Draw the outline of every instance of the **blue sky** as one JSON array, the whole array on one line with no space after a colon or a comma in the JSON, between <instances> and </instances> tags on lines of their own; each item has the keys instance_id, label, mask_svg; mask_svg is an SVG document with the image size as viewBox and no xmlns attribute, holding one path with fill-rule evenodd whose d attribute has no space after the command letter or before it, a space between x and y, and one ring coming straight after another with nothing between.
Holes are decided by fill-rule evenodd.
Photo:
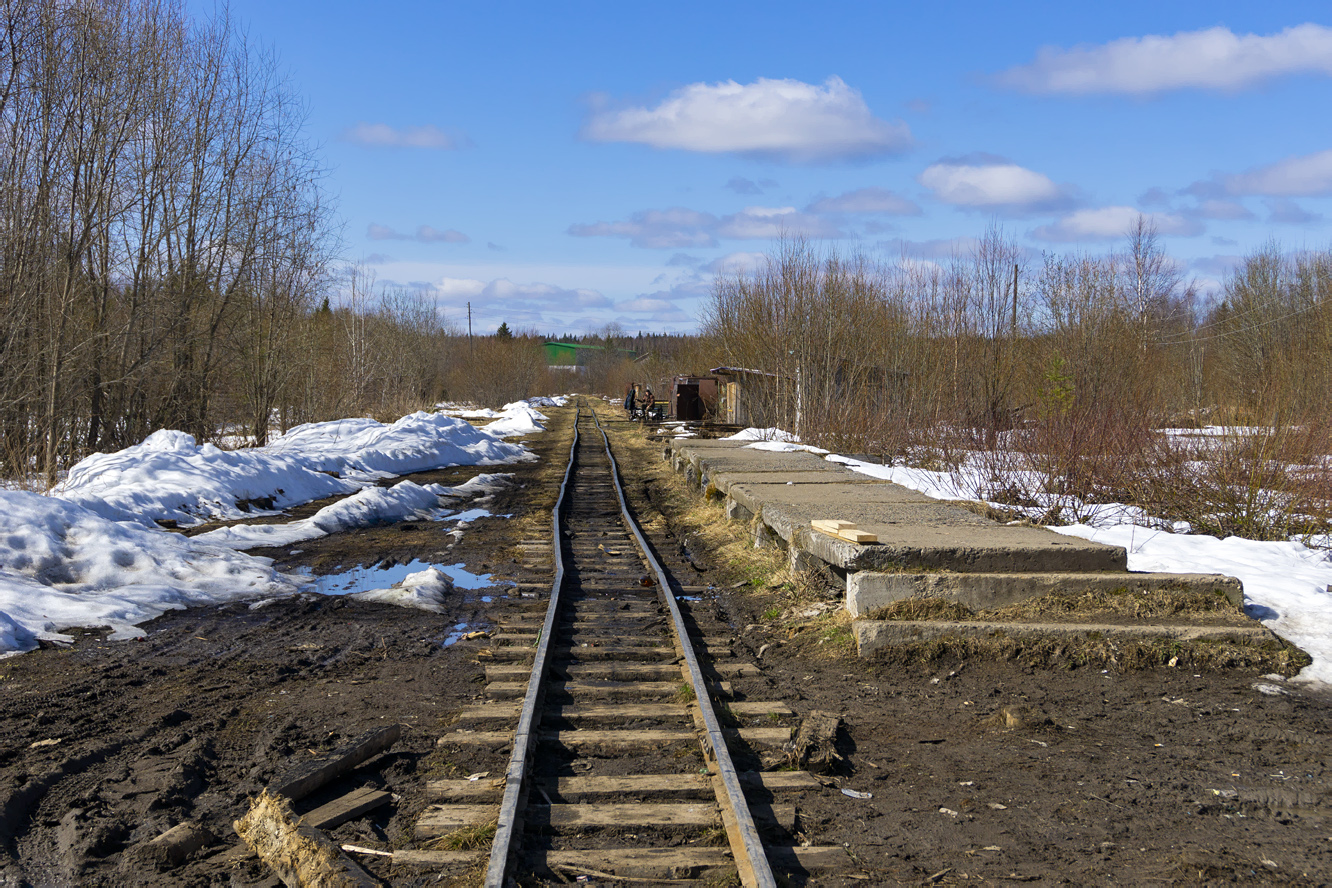
<instances>
[{"instance_id":1,"label":"blue sky","mask_svg":"<svg viewBox=\"0 0 1332 888\"><path fill-rule=\"evenodd\" d=\"M309 109L308 135L322 146L344 227L345 257L370 263L379 281L424 287L452 321L465 323L468 300L479 332L500 325L551 333L596 331L613 322L630 331L692 331L716 269L745 266L783 230L884 258L938 259L996 222L1031 250L1103 252L1115 248L1136 212L1150 214L1170 251L1206 286L1215 286L1235 259L1273 239L1290 248L1327 248L1332 216L1332 10L1324 3L728 3L490 3L231 0L230 9L255 41L271 47Z\"/></svg>"}]
</instances>

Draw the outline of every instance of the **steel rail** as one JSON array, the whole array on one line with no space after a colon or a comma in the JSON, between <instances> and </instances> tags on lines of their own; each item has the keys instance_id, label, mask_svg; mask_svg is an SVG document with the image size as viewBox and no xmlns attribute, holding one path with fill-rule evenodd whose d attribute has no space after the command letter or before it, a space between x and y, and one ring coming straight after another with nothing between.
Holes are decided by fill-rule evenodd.
<instances>
[{"instance_id":1,"label":"steel rail","mask_svg":"<svg viewBox=\"0 0 1332 888\"><path fill-rule=\"evenodd\" d=\"M505 776L505 786L484 884L485 888L504 888L512 866L516 843L523 831L519 813L525 805L528 793L529 766L545 687L545 677L550 657L550 645L555 629L565 571L562 550L560 514L565 505L567 491L574 469L579 438L578 424L582 411L581 401L577 407L568 465L561 484L558 499L552 511L552 544L555 569L548 608L539 638L532 671L515 735L512 754Z\"/></svg>"},{"instance_id":2,"label":"steel rail","mask_svg":"<svg viewBox=\"0 0 1332 888\"><path fill-rule=\"evenodd\" d=\"M629 512L617 463L612 453L608 436L593 408L591 415L603 438L605 451L611 463L612 478L624 521L656 576L660 596L670 611L698 707L702 714L707 736L725 793L725 801L730 808L741 842L741 847L754 879L754 888L776 888L776 881L746 801L703 675L667 575L654 555Z\"/></svg>"}]
</instances>

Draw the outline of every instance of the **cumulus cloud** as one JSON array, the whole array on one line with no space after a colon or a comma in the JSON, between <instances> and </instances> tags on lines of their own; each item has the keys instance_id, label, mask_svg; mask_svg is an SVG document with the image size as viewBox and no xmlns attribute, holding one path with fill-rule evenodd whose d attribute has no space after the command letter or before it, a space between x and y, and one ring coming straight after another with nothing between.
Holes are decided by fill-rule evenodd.
<instances>
[{"instance_id":1,"label":"cumulus cloud","mask_svg":"<svg viewBox=\"0 0 1332 888\"><path fill-rule=\"evenodd\" d=\"M1214 256L1196 258L1189 263L1189 267L1202 273L1217 278L1221 278L1232 272L1234 268L1243 262L1243 257L1235 254L1219 254Z\"/></svg>"},{"instance_id":2,"label":"cumulus cloud","mask_svg":"<svg viewBox=\"0 0 1332 888\"><path fill-rule=\"evenodd\" d=\"M823 197L816 200L807 207L807 213L839 213L905 215L920 215L923 211L916 203L889 190L876 187L867 187L844 193L836 197Z\"/></svg>"},{"instance_id":3,"label":"cumulus cloud","mask_svg":"<svg viewBox=\"0 0 1332 888\"><path fill-rule=\"evenodd\" d=\"M762 193L762 188L756 183L746 178L739 176L735 176L728 181L725 187L740 195L756 195Z\"/></svg>"},{"instance_id":4,"label":"cumulus cloud","mask_svg":"<svg viewBox=\"0 0 1332 888\"><path fill-rule=\"evenodd\" d=\"M814 238L838 238L846 236L835 225L820 217L800 212L794 207L771 208L754 206L737 213L720 216L679 207L634 212L628 219L621 221L572 224L566 231L571 235L581 237L605 236L626 238L636 247L662 249L698 249L718 246L719 238L736 239L769 239L783 235L802 236Z\"/></svg>"},{"instance_id":5,"label":"cumulus cloud","mask_svg":"<svg viewBox=\"0 0 1332 888\"><path fill-rule=\"evenodd\" d=\"M675 149L707 153L734 153L797 162L817 162L860 159L900 153L912 147L912 136L905 122L880 120L870 110L859 92L834 75L819 86L792 79L761 78L744 86L734 81L690 84L672 92L655 107L595 108L583 127L582 137L593 141L638 143L661 149Z\"/></svg>"},{"instance_id":6,"label":"cumulus cloud","mask_svg":"<svg viewBox=\"0 0 1332 888\"><path fill-rule=\"evenodd\" d=\"M702 264L703 260L699 257L680 252L673 254L665 264L669 267L679 267L696 268Z\"/></svg>"},{"instance_id":7,"label":"cumulus cloud","mask_svg":"<svg viewBox=\"0 0 1332 888\"><path fill-rule=\"evenodd\" d=\"M1321 221L1325 217L1321 214L1309 212L1288 198L1270 198L1263 201L1269 212L1267 222L1275 224L1286 224L1303 225Z\"/></svg>"},{"instance_id":8,"label":"cumulus cloud","mask_svg":"<svg viewBox=\"0 0 1332 888\"><path fill-rule=\"evenodd\" d=\"M1070 49L1043 47L1031 63L1012 68L996 76L999 85L1028 92L1062 94L1115 93L1143 95L1184 88L1236 90L1282 75L1301 73L1332 74L1332 28L1306 22L1272 35L1236 34L1222 26L1164 36L1127 37L1099 45L1080 45Z\"/></svg>"},{"instance_id":9,"label":"cumulus cloud","mask_svg":"<svg viewBox=\"0 0 1332 888\"><path fill-rule=\"evenodd\" d=\"M503 277L487 281L473 279L445 277L433 285L432 290L438 304L442 306L459 307L470 301L482 301L490 308L506 312L520 312L537 313L578 309L611 307L613 301L596 290L581 288L568 289L547 283L535 282L520 284Z\"/></svg>"},{"instance_id":10,"label":"cumulus cloud","mask_svg":"<svg viewBox=\"0 0 1332 888\"><path fill-rule=\"evenodd\" d=\"M1199 202L1196 207L1188 208L1185 212L1190 215L1205 219L1226 221L1233 220L1249 220L1255 218L1255 214L1241 204L1235 201L1218 199L1207 199Z\"/></svg>"},{"instance_id":11,"label":"cumulus cloud","mask_svg":"<svg viewBox=\"0 0 1332 888\"><path fill-rule=\"evenodd\" d=\"M1254 168L1245 172L1221 177L1219 182L1230 195L1262 195L1278 197L1323 196L1332 194L1332 149L1311 154L1286 158L1271 164Z\"/></svg>"},{"instance_id":12,"label":"cumulus cloud","mask_svg":"<svg viewBox=\"0 0 1332 888\"><path fill-rule=\"evenodd\" d=\"M844 233L828 220L815 215L800 212L793 207L772 208L756 206L746 208L740 212L722 217L717 227L718 236L730 239L772 239L784 236L792 236L822 239L833 239L845 237Z\"/></svg>"},{"instance_id":13,"label":"cumulus cloud","mask_svg":"<svg viewBox=\"0 0 1332 888\"><path fill-rule=\"evenodd\" d=\"M999 159L977 158L974 162L967 159L941 161L926 168L918 177L919 183L932 191L939 200L961 207L994 211L1023 212L1054 209L1072 204L1071 194L1046 176L1013 163Z\"/></svg>"},{"instance_id":14,"label":"cumulus cloud","mask_svg":"<svg viewBox=\"0 0 1332 888\"><path fill-rule=\"evenodd\" d=\"M886 253L909 258L931 260L944 259L959 255L965 255L976 249L980 243L978 238L967 236L962 237L916 241L901 239L893 239L880 242L876 245Z\"/></svg>"},{"instance_id":15,"label":"cumulus cloud","mask_svg":"<svg viewBox=\"0 0 1332 888\"><path fill-rule=\"evenodd\" d=\"M342 141L374 147L399 147L441 150L453 150L469 146L472 142L463 134L452 135L433 125L428 125L396 128L384 123L359 122L341 133Z\"/></svg>"},{"instance_id":16,"label":"cumulus cloud","mask_svg":"<svg viewBox=\"0 0 1332 888\"><path fill-rule=\"evenodd\" d=\"M713 274L748 274L762 267L770 259L766 253L749 251L750 252L734 252L718 258L704 266L704 270Z\"/></svg>"},{"instance_id":17,"label":"cumulus cloud","mask_svg":"<svg viewBox=\"0 0 1332 888\"><path fill-rule=\"evenodd\" d=\"M415 234L408 234L396 231L392 227L371 223L367 226L367 236L373 240L413 240L423 243L453 243L464 244L470 242L470 237L463 233L453 229L449 229L442 231L427 225L419 226Z\"/></svg>"},{"instance_id":18,"label":"cumulus cloud","mask_svg":"<svg viewBox=\"0 0 1332 888\"><path fill-rule=\"evenodd\" d=\"M662 210L644 210L633 213L629 219L615 222L575 223L566 230L570 235L581 237L603 236L628 238L633 246L648 248L696 248L713 247L718 244L714 233L719 221L716 216L679 207Z\"/></svg>"},{"instance_id":19,"label":"cumulus cloud","mask_svg":"<svg viewBox=\"0 0 1332 888\"><path fill-rule=\"evenodd\" d=\"M1077 210L1048 225L1038 227L1031 232L1031 236L1040 240L1054 242L1064 242L1098 240L1112 240L1125 237L1140 214L1145 216L1155 227L1159 234L1169 236L1194 236L1202 233L1204 227L1197 220L1170 213L1154 213L1142 214L1140 210L1127 206L1110 206L1101 208Z\"/></svg>"}]
</instances>

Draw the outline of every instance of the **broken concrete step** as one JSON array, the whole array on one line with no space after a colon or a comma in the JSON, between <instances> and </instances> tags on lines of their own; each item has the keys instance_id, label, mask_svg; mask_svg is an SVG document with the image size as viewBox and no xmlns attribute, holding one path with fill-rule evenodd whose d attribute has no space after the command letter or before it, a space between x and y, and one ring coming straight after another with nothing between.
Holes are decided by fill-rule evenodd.
<instances>
[{"instance_id":1,"label":"broken concrete step","mask_svg":"<svg viewBox=\"0 0 1332 888\"><path fill-rule=\"evenodd\" d=\"M1227 598L1239 613L1243 606L1243 591L1239 580L1222 575L1112 572L1100 573L1041 572L1037 573L892 573L858 571L848 574L846 606L851 616L862 616L876 609L904 599L941 598L978 611L1000 607L1054 593L1128 593L1151 590L1177 590L1217 595Z\"/></svg>"},{"instance_id":2,"label":"broken concrete step","mask_svg":"<svg viewBox=\"0 0 1332 888\"><path fill-rule=\"evenodd\" d=\"M1260 625L1249 627L1230 627L1171 625L1136 625L1036 623L895 621L858 620L852 624L860 656L888 646L926 641L949 636L967 636L979 638L1064 638L1081 641L1111 638L1119 642L1169 640L1186 641L1232 641L1244 644L1260 643L1275 638L1270 631Z\"/></svg>"}]
</instances>

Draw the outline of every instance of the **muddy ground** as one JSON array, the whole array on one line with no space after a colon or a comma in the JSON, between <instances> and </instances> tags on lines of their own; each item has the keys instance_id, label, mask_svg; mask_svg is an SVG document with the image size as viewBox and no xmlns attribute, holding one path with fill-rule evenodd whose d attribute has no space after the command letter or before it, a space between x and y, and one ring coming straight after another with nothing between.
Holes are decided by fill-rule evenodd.
<instances>
[{"instance_id":1,"label":"muddy ground","mask_svg":"<svg viewBox=\"0 0 1332 888\"><path fill-rule=\"evenodd\" d=\"M669 482L647 447L622 459L637 509L652 522L654 543L688 584L714 584L718 591L693 606L733 628L737 649L764 671L736 688L751 699L786 699L798 712L827 711L843 716L845 765L831 776L829 789L798 798L798 835L815 844L839 844L849 851L846 873L811 881L820 885L1009 883L1056 884L1327 884L1332 882L1332 785L1328 698L1245 670L1037 668L1015 661L864 662L855 658L838 626L817 614L800 623L781 590L740 585L730 565L678 537L657 510L671 499L653 494ZM425 806L423 782L467 767L434 743L461 707L482 698L481 639L447 643L460 623L483 629L505 612L533 605L510 588L458 593L443 615L311 594L278 601L173 612L147 625L143 641L109 643L92 629L68 649L45 649L0 661L0 885L275 885L261 863L239 852L231 822L246 811L249 798L282 773L376 726L407 724L402 742L297 809L306 809L361 784L394 792L394 803L332 832L341 841L384 849L411 847L411 825ZM286 569L331 570L417 558L528 583L543 579L542 554L521 541L540 539L554 493L550 468L566 457L570 411L554 411L552 430L527 441L541 461L510 467L517 481L487 506L511 519L482 519L456 539L444 525L416 522L331 537L267 553ZM176 867L159 872L139 854L142 844L184 820L198 821L217 839ZM436 884L436 873L367 862L368 868L395 885ZM455 484L485 468L412 475L413 480ZM872 797L847 797L842 786Z\"/></svg>"}]
</instances>

